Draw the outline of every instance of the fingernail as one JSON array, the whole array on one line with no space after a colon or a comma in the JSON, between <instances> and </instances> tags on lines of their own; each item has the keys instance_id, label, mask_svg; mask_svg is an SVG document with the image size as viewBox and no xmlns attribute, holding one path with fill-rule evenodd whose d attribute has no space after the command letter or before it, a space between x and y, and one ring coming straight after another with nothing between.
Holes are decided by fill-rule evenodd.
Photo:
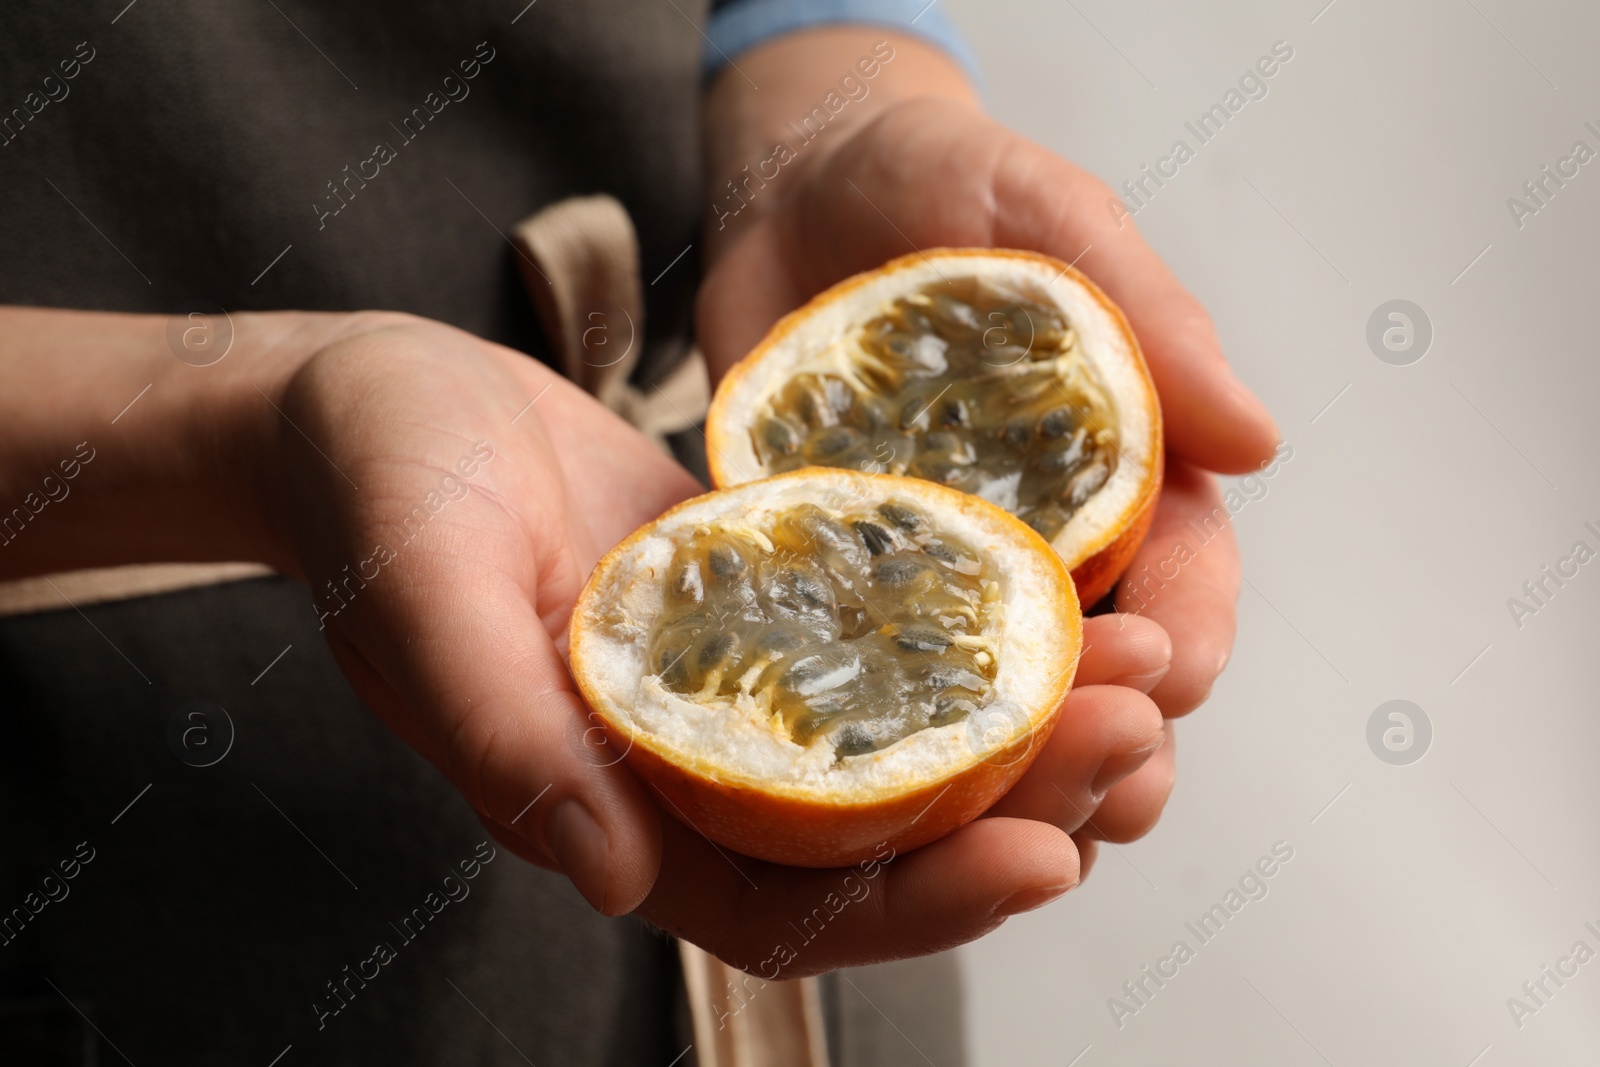
<instances>
[{"instance_id":1,"label":"fingernail","mask_svg":"<svg viewBox=\"0 0 1600 1067\"><path fill-rule=\"evenodd\" d=\"M1076 882L1045 886L1033 887L1019 891L1006 898L997 905L993 913L998 916L1006 917L1037 909L1058 898L1076 886Z\"/></svg>"},{"instance_id":2,"label":"fingernail","mask_svg":"<svg viewBox=\"0 0 1600 1067\"><path fill-rule=\"evenodd\" d=\"M585 805L577 799L569 798L561 802L553 811L546 824L546 838L562 870L588 902L597 910L604 912L608 847L604 832Z\"/></svg>"},{"instance_id":3,"label":"fingernail","mask_svg":"<svg viewBox=\"0 0 1600 1067\"><path fill-rule=\"evenodd\" d=\"M1153 690L1170 671L1171 665L1170 661L1153 670L1138 674L1128 675L1118 679L1117 684L1136 689L1141 692L1147 694Z\"/></svg>"},{"instance_id":4,"label":"fingernail","mask_svg":"<svg viewBox=\"0 0 1600 1067\"><path fill-rule=\"evenodd\" d=\"M1090 785L1090 793L1096 797L1101 797L1113 786L1136 771L1161 747L1165 740L1164 737L1144 747L1130 752L1116 753L1110 756L1102 763Z\"/></svg>"}]
</instances>

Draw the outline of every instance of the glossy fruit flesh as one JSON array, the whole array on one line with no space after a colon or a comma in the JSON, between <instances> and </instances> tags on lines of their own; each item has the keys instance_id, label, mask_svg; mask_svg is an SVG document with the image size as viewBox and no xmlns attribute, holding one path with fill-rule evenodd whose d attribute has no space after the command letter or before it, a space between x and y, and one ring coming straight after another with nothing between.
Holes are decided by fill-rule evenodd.
<instances>
[{"instance_id":1,"label":"glossy fruit flesh","mask_svg":"<svg viewBox=\"0 0 1600 1067\"><path fill-rule=\"evenodd\" d=\"M668 689L706 703L752 695L774 729L801 745L830 744L839 759L877 751L922 729L958 721L990 702L997 668L990 635L998 619L1000 588L990 567L962 542L938 533L924 514L909 506L890 502L870 510L834 512L809 503L790 509L761 530L731 522L697 528L680 537L666 577L665 604L651 634L648 662Z\"/></svg>"},{"instance_id":2,"label":"glossy fruit flesh","mask_svg":"<svg viewBox=\"0 0 1600 1067\"><path fill-rule=\"evenodd\" d=\"M1119 460L1113 403L1089 369L1072 326L1053 304L967 277L938 282L902 298L836 346L831 369L797 375L778 390L753 422L754 447L765 468L775 474L811 464L917 476L980 495L1016 514L1050 540L1109 479Z\"/></svg>"}]
</instances>

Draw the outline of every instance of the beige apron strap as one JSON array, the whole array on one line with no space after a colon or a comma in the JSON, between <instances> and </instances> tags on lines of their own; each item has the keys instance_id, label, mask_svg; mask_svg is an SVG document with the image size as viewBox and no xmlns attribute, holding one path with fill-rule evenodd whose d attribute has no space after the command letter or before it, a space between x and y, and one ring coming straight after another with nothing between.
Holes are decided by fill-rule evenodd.
<instances>
[{"instance_id":1,"label":"beige apron strap","mask_svg":"<svg viewBox=\"0 0 1600 1067\"><path fill-rule=\"evenodd\" d=\"M708 377L703 359L696 349L648 394L629 384L643 341L643 304L637 238L626 208L612 197L602 195L569 199L547 207L512 228L523 277L564 373L665 449L665 435L689 429L703 419L709 403ZM772 983L733 969L688 942L678 942L699 1067L829 1067L816 979Z\"/></svg>"},{"instance_id":2,"label":"beige apron strap","mask_svg":"<svg viewBox=\"0 0 1600 1067\"><path fill-rule=\"evenodd\" d=\"M686 941L678 942L693 1027L698 1067L829 1067L818 980L814 978L785 981L767 981L731 967Z\"/></svg>"},{"instance_id":3,"label":"beige apron strap","mask_svg":"<svg viewBox=\"0 0 1600 1067\"><path fill-rule=\"evenodd\" d=\"M521 274L564 374L665 449L665 435L692 428L704 417L711 397L703 357L694 349L661 383L644 393L629 383L643 346L644 314L637 239L628 211L612 196L573 197L547 207L512 228Z\"/></svg>"},{"instance_id":4,"label":"beige apron strap","mask_svg":"<svg viewBox=\"0 0 1600 1067\"><path fill-rule=\"evenodd\" d=\"M274 573L269 567L250 563L213 563L209 564L145 564L85 570L28 578L0 584L0 616L18 615L171 592L183 589L266 576Z\"/></svg>"},{"instance_id":5,"label":"beige apron strap","mask_svg":"<svg viewBox=\"0 0 1600 1067\"><path fill-rule=\"evenodd\" d=\"M643 343L643 304L635 230L625 208L611 196L591 196L561 201L520 222L514 229L519 265L546 332L566 374L666 450L666 435L693 427L703 418L710 403L705 363L696 349L657 385L644 393L629 383ZM88 570L0 583L0 616L79 606L268 575L271 569L248 563L155 564Z\"/></svg>"}]
</instances>

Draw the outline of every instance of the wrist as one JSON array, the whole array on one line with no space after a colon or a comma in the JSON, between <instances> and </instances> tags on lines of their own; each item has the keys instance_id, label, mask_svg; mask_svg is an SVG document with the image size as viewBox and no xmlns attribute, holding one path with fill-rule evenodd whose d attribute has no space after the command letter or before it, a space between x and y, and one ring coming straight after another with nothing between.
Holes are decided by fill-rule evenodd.
<instances>
[{"instance_id":1,"label":"wrist","mask_svg":"<svg viewBox=\"0 0 1600 1067\"><path fill-rule=\"evenodd\" d=\"M709 266L755 222L772 214L819 167L880 115L907 101L935 97L978 107L977 94L957 62L940 49L916 37L881 28L835 24L783 35L737 56L738 68L724 69L707 90L704 107L708 205L704 259Z\"/></svg>"},{"instance_id":2,"label":"wrist","mask_svg":"<svg viewBox=\"0 0 1600 1067\"><path fill-rule=\"evenodd\" d=\"M188 466L187 479L199 499L206 501L221 542L233 547L231 557L262 562L290 575L304 576L293 524L294 497L286 481L292 457L309 447L319 452L330 445L311 436L317 430L295 416L294 392L318 354L338 344L423 321L399 312L365 311L349 313L268 312L235 316L239 323L240 360L210 382L190 381L190 392L177 398L182 415L181 449L202 461Z\"/></svg>"},{"instance_id":3,"label":"wrist","mask_svg":"<svg viewBox=\"0 0 1600 1067\"><path fill-rule=\"evenodd\" d=\"M295 373L322 346L371 317L304 313L238 313L220 318L131 315L30 308L0 308L0 371L10 387L0 405L0 520L0 576L12 577L89 567L145 562L262 561L281 568L291 564L269 533L262 494L273 462L278 400Z\"/></svg>"}]
</instances>

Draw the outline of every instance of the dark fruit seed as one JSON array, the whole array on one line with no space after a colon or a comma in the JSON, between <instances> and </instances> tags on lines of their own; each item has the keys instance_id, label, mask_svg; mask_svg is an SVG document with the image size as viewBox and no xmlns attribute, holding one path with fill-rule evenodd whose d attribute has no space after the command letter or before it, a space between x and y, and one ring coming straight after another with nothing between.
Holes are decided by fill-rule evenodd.
<instances>
[{"instance_id":1,"label":"dark fruit seed","mask_svg":"<svg viewBox=\"0 0 1600 1067\"><path fill-rule=\"evenodd\" d=\"M859 544L844 527L828 519L817 517L807 525L807 531L824 550L826 560L828 552L838 557L848 566L858 566L864 563Z\"/></svg>"},{"instance_id":2,"label":"dark fruit seed","mask_svg":"<svg viewBox=\"0 0 1600 1067\"><path fill-rule=\"evenodd\" d=\"M894 537L885 529L873 523L866 521L858 521L853 525L871 555L876 556L881 555L892 550L896 543Z\"/></svg>"},{"instance_id":3,"label":"dark fruit seed","mask_svg":"<svg viewBox=\"0 0 1600 1067\"><path fill-rule=\"evenodd\" d=\"M947 689L958 688L976 692L984 689L985 683L980 676L970 671L955 667L936 666L928 668L923 672L922 679L924 684L932 689ZM941 700L954 699L950 696L944 696Z\"/></svg>"},{"instance_id":4,"label":"dark fruit seed","mask_svg":"<svg viewBox=\"0 0 1600 1067\"><path fill-rule=\"evenodd\" d=\"M946 485L952 485L961 480L967 474L967 468L959 464L943 461L930 461L925 463L919 464L917 473L927 480Z\"/></svg>"},{"instance_id":5,"label":"dark fruit seed","mask_svg":"<svg viewBox=\"0 0 1600 1067\"><path fill-rule=\"evenodd\" d=\"M1076 467L1085 458L1086 450L1087 432L1080 427L1068 443L1040 456L1036 462L1038 469L1050 473L1063 473Z\"/></svg>"},{"instance_id":6,"label":"dark fruit seed","mask_svg":"<svg viewBox=\"0 0 1600 1067\"><path fill-rule=\"evenodd\" d=\"M924 565L914 560L895 558L880 561L874 568L872 574L875 581L885 584L901 584L914 578L924 571Z\"/></svg>"},{"instance_id":7,"label":"dark fruit seed","mask_svg":"<svg viewBox=\"0 0 1600 1067\"><path fill-rule=\"evenodd\" d=\"M920 628L907 628L900 631L895 640L896 645L905 651L922 652L942 652L950 647L952 642L948 636L935 630Z\"/></svg>"},{"instance_id":8,"label":"dark fruit seed","mask_svg":"<svg viewBox=\"0 0 1600 1067\"><path fill-rule=\"evenodd\" d=\"M887 502L879 507L879 513L900 529L913 533L922 527L922 519L920 515L911 509Z\"/></svg>"},{"instance_id":9,"label":"dark fruit seed","mask_svg":"<svg viewBox=\"0 0 1600 1067\"><path fill-rule=\"evenodd\" d=\"M792 405L805 423L812 427L833 425L837 420L829 407L815 378L810 376L799 377L789 386L787 391L792 397Z\"/></svg>"},{"instance_id":10,"label":"dark fruit seed","mask_svg":"<svg viewBox=\"0 0 1600 1067\"><path fill-rule=\"evenodd\" d=\"M830 702L836 707L847 700L850 694L848 685L860 675L861 661L854 651L847 647L828 654L805 655L792 665L779 680L779 684L794 694L809 698L813 708L820 710Z\"/></svg>"},{"instance_id":11,"label":"dark fruit seed","mask_svg":"<svg viewBox=\"0 0 1600 1067\"><path fill-rule=\"evenodd\" d=\"M806 573L787 569L774 576L766 591L771 603L784 616L814 616L820 609L831 609L833 605L829 586Z\"/></svg>"},{"instance_id":12,"label":"dark fruit seed","mask_svg":"<svg viewBox=\"0 0 1600 1067\"><path fill-rule=\"evenodd\" d=\"M827 669L827 661L820 656L806 656L783 673L782 682L791 689L798 689L808 681L812 680Z\"/></svg>"},{"instance_id":13,"label":"dark fruit seed","mask_svg":"<svg viewBox=\"0 0 1600 1067\"><path fill-rule=\"evenodd\" d=\"M878 748L878 743L867 728L857 723L848 723L835 734L835 751L840 758L870 753Z\"/></svg>"},{"instance_id":14,"label":"dark fruit seed","mask_svg":"<svg viewBox=\"0 0 1600 1067\"><path fill-rule=\"evenodd\" d=\"M977 705L969 700L942 696L936 703L934 712L929 717L929 726L941 726L961 720L977 709Z\"/></svg>"},{"instance_id":15,"label":"dark fruit seed","mask_svg":"<svg viewBox=\"0 0 1600 1067\"><path fill-rule=\"evenodd\" d=\"M763 425L763 438L768 448L778 455L791 455L798 449L800 442L798 434L789 424L777 419L770 419Z\"/></svg>"},{"instance_id":16,"label":"dark fruit seed","mask_svg":"<svg viewBox=\"0 0 1600 1067\"><path fill-rule=\"evenodd\" d=\"M795 593L807 603L813 606L823 606L829 602L829 592L826 586L806 574L795 574L792 579L791 586Z\"/></svg>"},{"instance_id":17,"label":"dark fruit seed","mask_svg":"<svg viewBox=\"0 0 1600 1067\"><path fill-rule=\"evenodd\" d=\"M941 407L939 421L942 426L959 427L967 425L968 419L967 406L961 400L948 400Z\"/></svg>"},{"instance_id":18,"label":"dark fruit seed","mask_svg":"<svg viewBox=\"0 0 1600 1067\"><path fill-rule=\"evenodd\" d=\"M658 661L658 673L665 675L671 670L675 676L682 674L681 668L675 671L672 669L680 664L686 652L686 647L679 647L669 646L662 649Z\"/></svg>"},{"instance_id":19,"label":"dark fruit seed","mask_svg":"<svg viewBox=\"0 0 1600 1067\"><path fill-rule=\"evenodd\" d=\"M829 662L819 655L809 655L794 663L784 674L781 680L782 684L791 689L799 689L806 683L815 679L827 670Z\"/></svg>"},{"instance_id":20,"label":"dark fruit seed","mask_svg":"<svg viewBox=\"0 0 1600 1067\"><path fill-rule=\"evenodd\" d=\"M714 576L724 580L737 578L745 574L748 565L741 555L728 546L717 546L712 548L708 554L708 561Z\"/></svg>"},{"instance_id":21,"label":"dark fruit seed","mask_svg":"<svg viewBox=\"0 0 1600 1067\"><path fill-rule=\"evenodd\" d=\"M914 360L917 338L910 334L897 332L887 335L883 340L883 347L892 355L909 362Z\"/></svg>"},{"instance_id":22,"label":"dark fruit seed","mask_svg":"<svg viewBox=\"0 0 1600 1067\"><path fill-rule=\"evenodd\" d=\"M953 564L959 562L960 558L956 552L941 542L934 541L923 547L925 554L944 562Z\"/></svg>"},{"instance_id":23,"label":"dark fruit seed","mask_svg":"<svg viewBox=\"0 0 1600 1067\"><path fill-rule=\"evenodd\" d=\"M1058 408L1049 412L1040 420L1039 427L1040 433L1049 438L1059 438L1066 435L1073 428L1073 419L1066 408Z\"/></svg>"},{"instance_id":24,"label":"dark fruit seed","mask_svg":"<svg viewBox=\"0 0 1600 1067\"><path fill-rule=\"evenodd\" d=\"M776 653L786 653L799 648L804 642L804 638L792 630L775 628L758 638L751 650L758 656L770 656Z\"/></svg>"},{"instance_id":25,"label":"dark fruit seed","mask_svg":"<svg viewBox=\"0 0 1600 1067\"><path fill-rule=\"evenodd\" d=\"M708 672L720 666L730 657L738 643L737 634L723 633L710 637L702 647L697 658L697 665L702 672Z\"/></svg>"},{"instance_id":26,"label":"dark fruit seed","mask_svg":"<svg viewBox=\"0 0 1600 1067\"><path fill-rule=\"evenodd\" d=\"M919 397L913 397L903 406L899 422L900 428L904 430L920 429L927 426L929 421L929 405L927 401Z\"/></svg>"},{"instance_id":27,"label":"dark fruit seed","mask_svg":"<svg viewBox=\"0 0 1600 1067\"><path fill-rule=\"evenodd\" d=\"M835 426L811 438L811 454L818 456L830 456L844 452L858 443L861 435L853 429L845 426Z\"/></svg>"},{"instance_id":28,"label":"dark fruit seed","mask_svg":"<svg viewBox=\"0 0 1600 1067\"><path fill-rule=\"evenodd\" d=\"M1019 419L1010 420L1005 426L1002 432L1002 439L1008 445L1014 448L1023 448L1031 441L1033 431L1031 425L1024 419Z\"/></svg>"}]
</instances>

